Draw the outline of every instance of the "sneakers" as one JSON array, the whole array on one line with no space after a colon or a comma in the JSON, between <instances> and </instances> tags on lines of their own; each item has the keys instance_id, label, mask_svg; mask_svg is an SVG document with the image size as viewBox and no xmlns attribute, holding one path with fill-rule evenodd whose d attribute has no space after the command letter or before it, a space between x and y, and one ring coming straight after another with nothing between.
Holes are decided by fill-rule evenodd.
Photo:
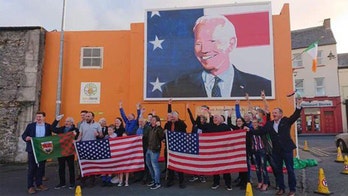
<instances>
[{"instance_id":1,"label":"sneakers","mask_svg":"<svg viewBox=\"0 0 348 196\"><path fill-rule=\"evenodd\" d=\"M149 182L147 185L147 186L151 187L156 183L153 182Z\"/></svg>"},{"instance_id":2,"label":"sneakers","mask_svg":"<svg viewBox=\"0 0 348 196\"><path fill-rule=\"evenodd\" d=\"M39 191L45 191L49 189L47 187L43 185L40 185L36 187L36 190Z\"/></svg>"},{"instance_id":3,"label":"sneakers","mask_svg":"<svg viewBox=\"0 0 348 196\"><path fill-rule=\"evenodd\" d=\"M34 187L30 187L28 190L28 194L35 194L36 192L36 191Z\"/></svg>"},{"instance_id":4,"label":"sneakers","mask_svg":"<svg viewBox=\"0 0 348 196\"><path fill-rule=\"evenodd\" d=\"M69 188L70 190L75 189L75 185L73 184L69 186Z\"/></svg>"},{"instance_id":5,"label":"sneakers","mask_svg":"<svg viewBox=\"0 0 348 196\"><path fill-rule=\"evenodd\" d=\"M116 186L120 187L124 185L122 182L118 182L120 183Z\"/></svg>"},{"instance_id":6,"label":"sneakers","mask_svg":"<svg viewBox=\"0 0 348 196\"><path fill-rule=\"evenodd\" d=\"M190 178L189 181L190 182L194 182L198 180L199 178L196 176L192 176L191 180Z\"/></svg>"},{"instance_id":7,"label":"sneakers","mask_svg":"<svg viewBox=\"0 0 348 196\"><path fill-rule=\"evenodd\" d=\"M128 187L129 186L128 182L125 182L125 185L123 186Z\"/></svg>"},{"instance_id":8,"label":"sneakers","mask_svg":"<svg viewBox=\"0 0 348 196\"><path fill-rule=\"evenodd\" d=\"M156 183L154 184L152 184L154 185L149 188L153 190L160 188L162 186L160 184Z\"/></svg>"},{"instance_id":9,"label":"sneakers","mask_svg":"<svg viewBox=\"0 0 348 196\"><path fill-rule=\"evenodd\" d=\"M226 190L231 191L232 189L233 188L229 185L227 185L226 188Z\"/></svg>"},{"instance_id":10,"label":"sneakers","mask_svg":"<svg viewBox=\"0 0 348 196\"><path fill-rule=\"evenodd\" d=\"M205 183L206 181L206 177L202 176L200 176L199 180L201 181L199 182Z\"/></svg>"},{"instance_id":11,"label":"sneakers","mask_svg":"<svg viewBox=\"0 0 348 196\"><path fill-rule=\"evenodd\" d=\"M211 190L212 188L214 190L219 188L219 184L214 184L211 186Z\"/></svg>"},{"instance_id":12,"label":"sneakers","mask_svg":"<svg viewBox=\"0 0 348 196\"><path fill-rule=\"evenodd\" d=\"M67 187L65 186L67 185L58 184L58 185L53 188L57 190L59 189Z\"/></svg>"},{"instance_id":13,"label":"sneakers","mask_svg":"<svg viewBox=\"0 0 348 196\"><path fill-rule=\"evenodd\" d=\"M119 183L119 180L118 176L116 176L111 179L111 183L115 184Z\"/></svg>"}]
</instances>

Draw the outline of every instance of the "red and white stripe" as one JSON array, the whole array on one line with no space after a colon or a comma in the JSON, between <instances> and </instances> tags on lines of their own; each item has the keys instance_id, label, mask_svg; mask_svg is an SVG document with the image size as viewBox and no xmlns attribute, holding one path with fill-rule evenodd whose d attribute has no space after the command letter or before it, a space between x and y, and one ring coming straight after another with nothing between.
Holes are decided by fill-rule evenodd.
<instances>
[{"instance_id":1,"label":"red and white stripe","mask_svg":"<svg viewBox=\"0 0 348 196\"><path fill-rule=\"evenodd\" d=\"M199 135L199 155L193 154L181 153L170 150L168 150L168 168L176 171L183 172L188 174L201 175L213 175L218 174L238 172L242 172L247 171L246 154L246 146L245 142L246 132L243 130L236 131L232 131L216 133L205 133Z\"/></svg>"},{"instance_id":2,"label":"red and white stripe","mask_svg":"<svg viewBox=\"0 0 348 196\"><path fill-rule=\"evenodd\" d=\"M144 170L144 160L142 144L142 136L126 136L124 137L111 138L109 139L111 154L111 159L89 160L79 160L81 172L82 176L94 175L105 174L110 174L132 172Z\"/></svg>"}]
</instances>

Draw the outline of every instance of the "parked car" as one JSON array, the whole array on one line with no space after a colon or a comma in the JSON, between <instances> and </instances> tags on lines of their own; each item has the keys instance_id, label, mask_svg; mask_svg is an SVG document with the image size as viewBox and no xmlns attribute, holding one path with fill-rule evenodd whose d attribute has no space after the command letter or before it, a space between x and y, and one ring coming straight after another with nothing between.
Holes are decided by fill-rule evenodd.
<instances>
[{"instance_id":1,"label":"parked car","mask_svg":"<svg viewBox=\"0 0 348 196\"><path fill-rule=\"evenodd\" d=\"M344 152L348 152L347 145L348 147L348 133L342 133L337 135L336 134L335 141L336 147L340 147L341 151Z\"/></svg>"}]
</instances>

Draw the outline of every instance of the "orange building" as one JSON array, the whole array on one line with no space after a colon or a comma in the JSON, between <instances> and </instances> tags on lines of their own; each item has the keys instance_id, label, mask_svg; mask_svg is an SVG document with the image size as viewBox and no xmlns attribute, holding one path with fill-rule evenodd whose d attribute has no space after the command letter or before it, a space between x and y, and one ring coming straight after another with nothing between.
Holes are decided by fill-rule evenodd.
<instances>
[{"instance_id":1,"label":"orange building","mask_svg":"<svg viewBox=\"0 0 348 196\"><path fill-rule=\"evenodd\" d=\"M85 109L95 112L96 120L102 117L106 118L108 124L114 123L114 118L120 116L118 104L122 101L126 113L136 113L136 103L140 102L146 109L146 114L154 110L158 115L165 119L167 111L167 101L143 101L144 61L144 23L131 24L131 30L113 31L87 31L65 32L63 61L61 112L67 116L71 116L78 122L80 118L79 115L80 111ZM268 100L271 108L279 106L283 108L286 115L290 115L294 109L294 104L292 98L287 98L286 94L293 90L293 84L291 60L291 40L289 10L289 5L285 3L280 15L273 15L274 60L275 82L275 100ZM40 109L46 112L48 122L53 121L55 114L56 94L59 56L60 32L47 32L46 37L45 55L44 59L41 101ZM180 118L186 122L190 128L189 119L185 107L188 102L193 112L196 107L201 105L220 106L234 105L234 102L228 101L174 101L173 106L180 114ZM80 90L82 82L92 82L100 86L100 99L97 104L80 104ZM252 101L256 105L263 104L259 101ZM101 64L99 68L93 67L97 64ZM242 106L247 104L242 101Z\"/></svg>"}]
</instances>

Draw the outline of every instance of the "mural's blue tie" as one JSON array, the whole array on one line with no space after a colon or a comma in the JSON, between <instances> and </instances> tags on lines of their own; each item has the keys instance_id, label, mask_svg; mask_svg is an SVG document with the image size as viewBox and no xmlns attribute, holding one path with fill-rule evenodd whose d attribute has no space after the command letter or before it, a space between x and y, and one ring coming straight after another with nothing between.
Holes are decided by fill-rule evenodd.
<instances>
[{"instance_id":1,"label":"mural's blue tie","mask_svg":"<svg viewBox=\"0 0 348 196\"><path fill-rule=\"evenodd\" d=\"M215 79L214 84L212 90L212 97L221 97L221 91L219 85L218 87L218 83L222 80L221 79L217 77L213 78Z\"/></svg>"}]
</instances>

